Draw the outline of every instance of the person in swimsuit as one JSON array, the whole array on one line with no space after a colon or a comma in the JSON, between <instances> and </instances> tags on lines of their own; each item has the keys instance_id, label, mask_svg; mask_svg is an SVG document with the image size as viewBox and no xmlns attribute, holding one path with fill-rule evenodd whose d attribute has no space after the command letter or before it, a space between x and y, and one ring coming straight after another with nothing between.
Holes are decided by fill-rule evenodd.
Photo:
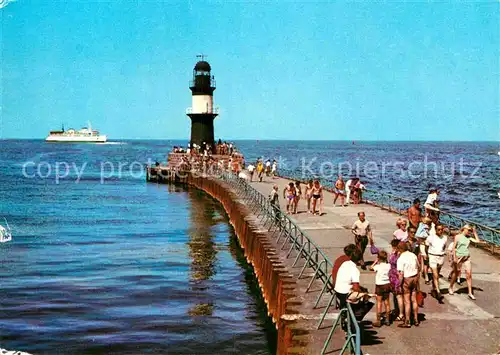
<instances>
[{"instance_id":1,"label":"person in swimsuit","mask_svg":"<svg viewBox=\"0 0 500 355\"><path fill-rule=\"evenodd\" d=\"M307 212L310 213L311 213L311 205L312 193L313 185L313 181L312 179L307 182L305 189L305 196L307 203Z\"/></svg>"},{"instance_id":2,"label":"person in swimsuit","mask_svg":"<svg viewBox=\"0 0 500 355\"><path fill-rule=\"evenodd\" d=\"M293 182L290 182L285 188L283 191L283 195L286 200L286 208L287 214L290 214L292 211L294 203L296 196L296 191L295 186Z\"/></svg>"},{"instance_id":3,"label":"person in swimsuit","mask_svg":"<svg viewBox=\"0 0 500 355\"><path fill-rule=\"evenodd\" d=\"M296 214L297 212L298 204L302 194L301 186L299 181L296 181L295 184L295 190L296 192L295 196L293 213Z\"/></svg>"},{"instance_id":4,"label":"person in swimsuit","mask_svg":"<svg viewBox=\"0 0 500 355\"><path fill-rule=\"evenodd\" d=\"M315 214L322 215L322 209L323 193L323 189L319 182L319 180L314 180L312 189L311 194L312 192L312 213ZM319 212L316 212L316 207L318 203L319 201Z\"/></svg>"},{"instance_id":5,"label":"person in swimsuit","mask_svg":"<svg viewBox=\"0 0 500 355\"><path fill-rule=\"evenodd\" d=\"M413 201L413 206L411 207L407 210L408 218L410 225L410 227L418 228L420 222L422 217L421 212L420 205L420 201L418 198Z\"/></svg>"},{"instance_id":6,"label":"person in swimsuit","mask_svg":"<svg viewBox=\"0 0 500 355\"><path fill-rule=\"evenodd\" d=\"M345 189L345 183L343 180L341 175L339 175L337 180L335 184L335 197L333 202L335 207L336 206L336 202L340 195L340 198L341 206L345 206L345 198L346 194Z\"/></svg>"}]
</instances>

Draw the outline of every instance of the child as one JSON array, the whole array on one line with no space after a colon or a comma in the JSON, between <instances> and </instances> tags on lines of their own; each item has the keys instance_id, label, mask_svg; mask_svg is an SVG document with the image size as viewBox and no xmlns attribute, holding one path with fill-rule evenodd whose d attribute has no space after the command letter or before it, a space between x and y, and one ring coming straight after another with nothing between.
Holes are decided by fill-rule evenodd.
<instances>
[{"instance_id":1,"label":"child","mask_svg":"<svg viewBox=\"0 0 500 355\"><path fill-rule=\"evenodd\" d=\"M377 321L372 324L375 327L381 327L383 323L388 326L390 325L390 303L389 296L391 292L391 286L389 278L389 272L391 267L387 260L387 252L381 250L378 254L377 260L370 266L370 269L376 272L376 277L375 279L376 287L375 291L377 304ZM382 311L382 302L385 307L385 318L382 323L383 314Z\"/></svg>"}]
</instances>

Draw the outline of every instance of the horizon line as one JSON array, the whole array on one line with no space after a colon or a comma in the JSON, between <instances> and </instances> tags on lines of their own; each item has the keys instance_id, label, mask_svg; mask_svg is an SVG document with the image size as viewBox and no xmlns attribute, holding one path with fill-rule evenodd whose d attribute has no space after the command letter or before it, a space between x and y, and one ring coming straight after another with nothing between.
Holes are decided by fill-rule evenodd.
<instances>
[{"instance_id":1,"label":"horizon line","mask_svg":"<svg viewBox=\"0 0 500 355\"><path fill-rule=\"evenodd\" d=\"M267 141L290 142L366 142L412 142L419 143L417 142L434 143L451 143L455 142L472 143L496 143L500 144L500 141L490 140L427 140L423 139L413 140L389 140L381 139L383 140L363 139L279 139L245 138L236 138L234 139L225 139L224 142L239 141ZM137 141L190 141L186 138L125 138L110 139L107 141L114 142L122 140ZM4 141L11 140L22 140L41 141L45 141L45 138L6 138L0 137L0 140Z\"/></svg>"}]
</instances>

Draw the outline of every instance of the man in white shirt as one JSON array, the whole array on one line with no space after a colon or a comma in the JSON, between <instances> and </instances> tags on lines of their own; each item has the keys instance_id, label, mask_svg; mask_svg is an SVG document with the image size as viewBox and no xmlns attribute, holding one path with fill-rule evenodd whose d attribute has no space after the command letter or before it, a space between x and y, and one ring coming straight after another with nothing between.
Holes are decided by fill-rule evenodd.
<instances>
[{"instance_id":1,"label":"man in white shirt","mask_svg":"<svg viewBox=\"0 0 500 355\"><path fill-rule=\"evenodd\" d=\"M280 207L279 202L278 185L274 185L269 196L269 199L272 206L274 210L276 220L277 219L279 218L279 213Z\"/></svg>"},{"instance_id":2,"label":"man in white shirt","mask_svg":"<svg viewBox=\"0 0 500 355\"><path fill-rule=\"evenodd\" d=\"M432 290L431 294L441 303L443 303L443 297L440 291L439 286L439 276L441 269L444 264L445 260L447 238L444 234L444 225L437 225L435 228L435 234L430 234L426 240L426 244L428 248L429 267L431 268L433 277Z\"/></svg>"},{"instance_id":3,"label":"man in white shirt","mask_svg":"<svg viewBox=\"0 0 500 355\"><path fill-rule=\"evenodd\" d=\"M344 255L339 257L334 263L334 267L332 273L334 287L339 303L341 309L346 307L347 298L352 291L356 291L360 292L361 290L359 285L360 273L356 266L356 262L359 257L359 252L354 244L350 244L344 248Z\"/></svg>"},{"instance_id":4,"label":"man in white shirt","mask_svg":"<svg viewBox=\"0 0 500 355\"><path fill-rule=\"evenodd\" d=\"M418 314L417 292L419 289L419 265L418 260L415 254L409 251L408 243L400 243L399 248L400 252L402 252L397 261L397 270L399 274L400 282L404 296L405 316L405 322L399 325L399 327L406 328L411 328L410 318L411 320L411 309L413 305L414 325L419 327Z\"/></svg>"},{"instance_id":5,"label":"man in white shirt","mask_svg":"<svg viewBox=\"0 0 500 355\"><path fill-rule=\"evenodd\" d=\"M365 212L358 212L358 220L353 224L352 228L352 232L355 237L355 243L359 250L361 254L360 265L363 270L366 270L364 259L364 253L369 240L372 244L373 243L371 226L369 221L365 219Z\"/></svg>"}]
</instances>

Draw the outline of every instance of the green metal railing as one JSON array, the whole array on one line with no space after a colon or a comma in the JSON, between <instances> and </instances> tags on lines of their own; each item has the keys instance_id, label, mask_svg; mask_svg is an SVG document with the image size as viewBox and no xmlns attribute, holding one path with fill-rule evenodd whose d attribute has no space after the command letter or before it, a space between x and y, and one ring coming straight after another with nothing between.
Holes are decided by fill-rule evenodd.
<instances>
[{"instance_id":1,"label":"green metal railing","mask_svg":"<svg viewBox=\"0 0 500 355\"><path fill-rule=\"evenodd\" d=\"M448 212L441 210L439 220L443 224L453 229L458 229L467 224L471 224L475 225L479 238L489 244L493 253L496 247L500 246L500 230L492 228L482 224L469 220ZM412 201L409 199L373 190L366 189L363 193L363 202L378 206L389 211L402 215L406 215L408 208L412 205ZM308 179L291 170L280 170L280 176L305 183ZM326 191L334 191L328 186L333 186L333 182L329 180L318 178ZM309 177L313 179L318 177Z\"/></svg>"},{"instance_id":2,"label":"green metal railing","mask_svg":"<svg viewBox=\"0 0 500 355\"><path fill-rule=\"evenodd\" d=\"M281 250L286 250L286 258L290 257L293 252L297 253L292 266L296 266L300 258L306 259L298 276L299 280L303 275L306 268L312 268L314 272L305 291L309 292L315 280L320 280L323 285L322 289L313 307L316 308L324 295L330 293L330 298L316 329L320 328L330 308L336 299L331 280L332 263L319 247L277 206L272 204L269 199L256 190L243 179L239 179L236 175L226 172L220 172L217 177L230 185L239 198L243 200L253 214L257 216L258 221L266 228L276 240ZM360 329L349 302L346 308L341 309L325 341L321 354L325 354L327 350L333 334L341 322L341 318L345 318L347 323L345 330L347 334L346 340L339 354L344 354L347 350L352 354L361 355L360 338Z\"/></svg>"}]
</instances>

